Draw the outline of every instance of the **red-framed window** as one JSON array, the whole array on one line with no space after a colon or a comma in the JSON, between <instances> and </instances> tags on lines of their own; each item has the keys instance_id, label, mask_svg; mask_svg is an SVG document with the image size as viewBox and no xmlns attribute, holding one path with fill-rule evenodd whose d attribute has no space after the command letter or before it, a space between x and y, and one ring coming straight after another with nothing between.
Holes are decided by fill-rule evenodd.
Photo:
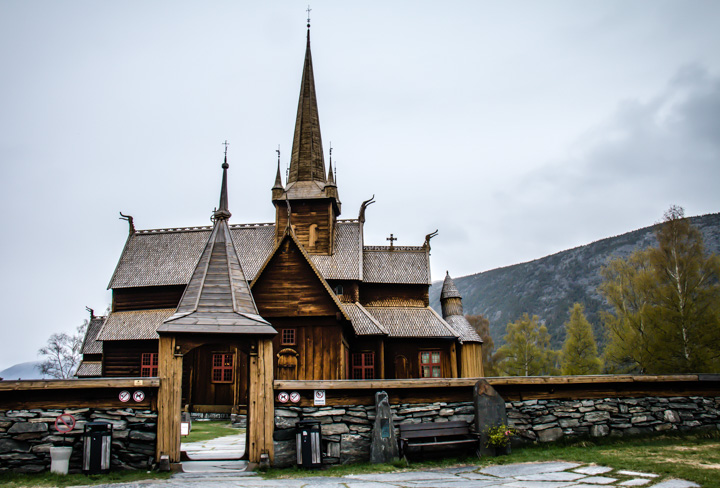
<instances>
[{"instance_id":1,"label":"red-framed window","mask_svg":"<svg viewBox=\"0 0 720 488\"><path fill-rule=\"evenodd\" d=\"M230 383L233 381L234 359L234 354L230 353L214 353L212 356L212 383Z\"/></svg>"},{"instance_id":2,"label":"red-framed window","mask_svg":"<svg viewBox=\"0 0 720 488\"><path fill-rule=\"evenodd\" d=\"M442 377L441 355L441 351L420 351L420 367L421 377L434 378L438 378Z\"/></svg>"},{"instance_id":3,"label":"red-framed window","mask_svg":"<svg viewBox=\"0 0 720 488\"><path fill-rule=\"evenodd\" d=\"M281 337L281 345L296 345L296 333L297 329L293 328L283 329L281 331L282 336Z\"/></svg>"},{"instance_id":4,"label":"red-framed window","mask_svg":"<svg viewBox=\"0 0 720 488\"><path fill-rule=\"evenodd\" d=\"M158 373L158 353L142 353L141 360L141 366L140 377L156 377Z\"/></svg>"},{"instance_id":5,"label":"red-framed window","mask_svg":"<svg viewBox=\"0 0 720 488\"><path fill-rule=\"evenodd\" d=\"M361 353L352 353L352 379L374 379L374 352L365 352Z\"/></svg>"}]
</instances>

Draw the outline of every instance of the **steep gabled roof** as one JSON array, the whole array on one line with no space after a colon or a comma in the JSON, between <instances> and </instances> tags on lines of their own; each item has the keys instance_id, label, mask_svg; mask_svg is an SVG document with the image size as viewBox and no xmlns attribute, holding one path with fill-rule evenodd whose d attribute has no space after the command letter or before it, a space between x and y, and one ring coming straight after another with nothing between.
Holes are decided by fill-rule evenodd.
<instances>
[{"instance_id":1,"label":"steep gabled roof","mask_svg":"<svg viewBox=\"0 0 720 488\"><path fill-rule=\"evenodd\" d=\"M214 213L215 224L179 304L176 312L157 329L157 333L172 332L254 334L277 334L276 330L259 315L230 233L227 221L231 215L228 209L227 182L227 170L229 166L226 159L223 165L223 176L219 208Z\"/></svg>"},{"instance_id":2,"label":"steep gabled roof","mask_svg":"<svg viewBox=\"0 0 720 488\"><path fill-rule=\"evenodd\" d=\"M91 319L87 329L81 350L82 354L103 354L102 340L97 340L100 331L107 318L106 316L93 316Z\"/></svg>"}]
</instances>

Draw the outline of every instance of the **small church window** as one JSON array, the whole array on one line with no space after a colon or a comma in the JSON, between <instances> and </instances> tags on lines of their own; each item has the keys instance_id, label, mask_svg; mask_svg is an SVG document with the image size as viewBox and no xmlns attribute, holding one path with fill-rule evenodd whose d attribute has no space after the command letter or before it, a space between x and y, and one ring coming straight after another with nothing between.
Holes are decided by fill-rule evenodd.
<instances>
[{"instance_id":1,"label":"small church window","mask_svg":"<svg viewBox=\"0 0 720 488\"><path fill-rule=\"evenodd\" d=\"M234 354L230 353L215 353L212 357L212 383L231 383L233 379Z\"/></svg>"},{"instance_id":2,"label":"small church window","mask_svg":"<svg viewBox=\"0 0 720 488\"><path fill-rule=\"evenodd\" d=\"M158 373L158 353L142 353L141 360L141 368L140 377L156 377Z\"/></svg>"},{"instance_id":3,"label":"small church window","mask_svg":"<svg viewBox=\"0 0 720 488\"><path fill-rule=\"evenodd\" d=\"M365 352L361 353L352 353L352 367L353 379L374 379L374 352Z\"/></svg>"},{"instance_id":4,"label":"small church window","mask_svg":"<svg viewBox=\"0 0 720 488\"><path fill-rule=\"evenodd\" d=\"M296 328L290 328L288 329L282 329L281 345L296 345Z\"/></svg>"},{"instance_id":5,"label":"small church window","mask_svg":"<svg viewBox=\"0 0 720 488\"><path fill-rule=\"evenodd\" d=\"M342 296L344 292L344 290L342 285L336 285L334 289L335 294L338 296Z\"/></svg>"},{"instance_id":6,"label":"small church window","mask_svg":"<svg viewBox=\"0 0 720 488\"><path fill-rule=\"evenodd\" d=\"M420 354L420 362L421 376L425 378L437 378L441 377L441 351L422 351Z\"/></svg>"}]
</instances>

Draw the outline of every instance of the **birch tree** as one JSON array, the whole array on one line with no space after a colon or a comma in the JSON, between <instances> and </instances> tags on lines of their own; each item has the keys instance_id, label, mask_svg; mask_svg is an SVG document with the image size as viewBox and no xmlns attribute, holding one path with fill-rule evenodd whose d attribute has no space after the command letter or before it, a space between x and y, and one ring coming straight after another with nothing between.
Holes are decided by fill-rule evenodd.
<instances>
[{"instance_id":1,"label":"birch tree","mask_svg":"<svg viewBox=\"0 0 720 488\"><path fill-rule=\"evenodd\" d=\"M521 319L507 325L504 345L498 351L498 357L502 358L499 364L501 374L512 376L533 376L553 374L557 372L556 364L557 352L550 348L550 338L546 325L540 325L537 315L530 318L526 312Z\"/></svg>"},{"instance_id":2,"label":"birch tree","mask_svg":"<svg viewBox=\"0 0 720 488\"><path fill-rule=\"evenodd\" d=\"M78 327L75 334L59 333L52 334L48 340L46 346L39 350L39 354L43 356L43 360L39 367L41 373L58 379L66 379L72 377L80 363L83 340L88 323L87 319L83 324Z\"/></svg>"}]
</instances>

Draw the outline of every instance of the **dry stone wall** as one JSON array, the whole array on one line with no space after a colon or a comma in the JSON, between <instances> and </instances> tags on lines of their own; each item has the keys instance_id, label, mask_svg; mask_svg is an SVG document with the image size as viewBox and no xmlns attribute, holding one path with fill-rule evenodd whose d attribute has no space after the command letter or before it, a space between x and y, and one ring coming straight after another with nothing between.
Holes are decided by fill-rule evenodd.
<instances>
[{"instance_id":1,"label":"dry stone wall","mask_svg":"<svg viewBox=\"0 0 720 488\"><path fill-rule=\"evenodd\" d=\"M147 469L154 464L157 424L157 413L149 410L84 408L63 410L47 409L14 410L0 411L0 472L10 471L21 472L39 472L50 469L50 446L73 445L73 451L70 461L70 472L81 472L82 463L82 433L87 422L105 421L113 424L112 441L112 469ZM57 416L65 413L73 415L77 421L74 429L64 436L55 431L55 420Z\"/></svg>"},{"instance_id":2,"label":"dry stone wall","mask_svg":"<svg viewBox=\"0 0 720 488\"><path fill-rule=\"evenodd\" d=\"M518 430L517 442L553 442L565 437L629 436L676 430L715 429L720 430L720 397L645 397L641 398L613 398L578 400L531 400L506 403L508 422ZM314 419L321 423L323 464L340 464L369 461L375 407L347 405L327 407L276 406L274 442L276 467L296 464L296 421ZM473 402L436 402L432 403L391 405L395 426L401 423L442 422L465 419L473 426L475 419Z\"/></svg>"}]
</instances>

